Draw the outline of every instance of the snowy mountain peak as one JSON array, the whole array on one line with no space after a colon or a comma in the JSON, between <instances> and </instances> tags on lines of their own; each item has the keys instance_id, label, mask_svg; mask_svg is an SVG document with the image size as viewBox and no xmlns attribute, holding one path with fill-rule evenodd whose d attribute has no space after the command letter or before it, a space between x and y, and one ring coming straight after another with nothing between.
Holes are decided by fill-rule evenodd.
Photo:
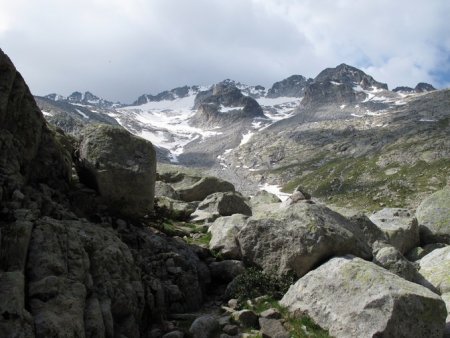
<instances>
[{"instance_id":1,"label":"snowy mountain peak","mask_svg":"<svg viewBox=\"0 0 450 338\"><path fill-rule=\"evenodd\" d=\"M137 106L145 104L150 102L173 101L179 98L183 98L197 94L201 91L207 90L209 88L196 85L192 86L186 86L174 88L173 89L164 91L157 94L156 95L148 94L141 95L135 102L134 100L133 106Z\"/></svg>"},{"instance_id":2,"label":"snowy mountain peak","mask_svg":"<svg viewBox=\"0 0 450 338\"><path fill-rule=\"evenodd\" d=\"M122 105L119 103L114 103L104 99L100 98L88 91L84 93L77 91L75 91L67 97L57 94L53 93L45 96L45 98L49 99L53 101L59 101L77 105L82 105L101 108L111 108L116 107Z\"/></svg>"}]
</instances>

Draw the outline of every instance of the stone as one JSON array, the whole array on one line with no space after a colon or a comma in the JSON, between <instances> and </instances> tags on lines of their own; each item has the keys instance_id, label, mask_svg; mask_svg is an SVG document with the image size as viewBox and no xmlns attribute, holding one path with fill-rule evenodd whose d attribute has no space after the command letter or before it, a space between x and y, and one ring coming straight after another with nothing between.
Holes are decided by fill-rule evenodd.
<instances>
[{"instance_id":1,"label":"stone","mask_svg":"<svg viewBox=\"0 0 450 338\"><path fill-rule=\"evenodd\" d=\"M450 186L436 192L424 199L417 209L416 211L416 215L420 228L421 239L425 244L436 243L443 243L450 244Z\"/></svg>"},{"instance_id":2,"label":"stone","mask_svg":"<svg viewBox=\"0 0 450 338\"><path fill-rule=\"evenodd\" d=\"M446 247L434 250L419 261L420 266L419 271L424 277L438 289L441 294L450 293L450 246L446 246Z\"/></svg>"},{"instance_id":3,"label":"stone","mask_svg":"<svg viewBox=\"0 0 450 338\"><path fill-rule=\"evenodd\" d=\"M156 181L155 184L155 197L160 197L162 196L167 197L174 200L178 200L179 198L178 194L175 190L170 184L160 181Z\"/></svg>"},{"instance_id":4,"label":"stone","mask_svg":"<svg viewBox=\"0 0 450 338\"><path fill-rule=\"evenodd\" d=\"M123 128L106 125L87 126L83 131L79 151L79 161L77 165L77 170L81 181L88 186L97 190L111 210L130 217L142 217L153 210L156 170L156 153L151 143L143 139L133 135Z\"/></svg>"},{"instance_id":5,"label":"stone","mask_svg":"<svg viewBox=\"0 0 450 338\"><path fill-rule=\"evenodd\" d=\"M184 202L179 200L175 200L165 196L157 197L157 204L159 207L166 208L169 214L168 216L171 218L184 221L189 219L191 215L196 209L198 205L198 202Z\"/></svg>"},{"instance_id":6,"label":"stone","mask_svg":"<svg viewBox=\"0 0 450 338\"><path fill-rule=\"evenodd\" d=\"M236 260L225 260L223 261L213 262L209 264L209 268L211 273L211 277L216 280L219 280L225 282L229 282L239 275L245 272L245 268L244 264L240 261Z\"/></svg>"},{"instance_id":7,"label":"stone","mask_svg":"<svg viewBox=\"0 0 450 338\"><path fill-rule=\"evenodd\" d=\"M238 305L238 300L236 299L230 299L227 304L228 304L228 307L232 309L237 309Z\"/></svg>"},{"instance_id":8,"label":"stone","mask_svg":"<svg viewBox=\"0 0 450 338\"><path fill-rule=\"evenodd\" d=\"M202 201L208 196L214 193L221 192L234 192L235 190L234 186L228 182L215 177L205 177L190 185L186 186L176 187L175 189L178 194L180 199L186 202L198 201Z\"/></svg>"},{"instance_id":9,"label":"stone","mask_svg":"<svg viewBox=\"0 0 450 338\"><path fill-rule=\"evenodd\" d=\"M250 200L250 202L252 206L268 204L275 203L280 203L281 201L279 197L274 194L271 193L264 190L259 190Z\"/></svg>"},{"instance_id":10,"label":"stone","mask_svg":"<svg viewBox=\"0 0 450 338\"><path fill-rule=\"evenodd\" d=\"M277 309L273 308L270 308L260 313L260 317L271 319L281 319L281 314Z\"/></svg>"},{"instance_id":11,"label":"stone","mask_svg":"<svg viewBox=\"0 0 450 338\"><path fill-rule=\"evenodd\" d=\"M259 318L259 322L261 334L263 338L289 338L291 337L287 330L285 329L280 320L276 319L265 318L263 317L264 318Z\"/></svg>"},{"instance_id":12,"label":"stone","mask_svg":"<svg viewBox=\"0 0 450 338\"><path fill-rule=\"evenodd\" d=\"M234 214L241 214L251 216L252 214L251 209L242 195L235 192L218 192L210 195L199 204L195 212L191 215L192 221L197 222L206 220L209 221L213 221L221 216L230 216Z\"/></svg>"},{"instance_id":13,"label":"stone","mask_svg":"<svg viewBox=\"0 0 450 338\"><path fill-rule=\"evenodd\" d=\"M389 243L398 249L403 254L405 254L420 243L419 230L418 224L416 219L413 215L412 212L406 209L394 208L385 208L373 214L368 218L375 224L382 230L383 230L388 238Z\"/></svg>"},{"instance_id":14,"label":"stone","mask_svg":"<svg viewBox=\"0 0 450 338\"><path fill-rule=\"evenodd\" d=\"M189 333L194 337L199 338L210 338L214 337L214 334L218 332L219 328L219 324L217 320L214 316L210 315L205 315L196 319L191 325L189 329Z\"/></svg>"},{"instance_id":15,"label":"stone","mask_svg":"<svg viewBox=\"0 0 450 338\"><path fill-rule=\"evenodd\" d=\"M211 239L209 245L210 250L220 253L224 258L231 259L240 259L241 255L240 248L236 239L237 235L246 223L248 216L240 214L233 214L235 215L220 217L207 229L211 234Z\"/></svg>"},{"instance_id":16,"label":"stone","mask_svg":"<svg viewBox=\"0 0 450 338\"><path fill-rule=\"evenodd\" d=\"M372 263L353 256L332 258L327 262L298 280L295 284L291 286L280 302L284 306L292 313L296 314L305 313L322 328L329 330L330 335L338 338L343 337L370 337L374 336L393 337L442 337L444 328L446 313L445 304L439 296L424 287L407 281Z\"/></svg>"},{"instance_id":17,"label":"stone","mask_svg":"<svg viewBox=\"0 0 450 338\"><path fill-rule=\"evenodd\" d=\"M375 249L374 255L373 262L378 265L406 280L422 285L434 292L438 292L436 288L423 277L418 271L416 265L407 260L394 246L386 245L383 243L381 248Z\"/></svg>"},{"instance_id":18,"label":"stone","mask_svg":"<svg viewBox=\"0 0 450 338\"><path fill-rule=\"evenodd\" d=\"M223 327L222 330L224 333L232 336L237 335L239 331L238 326L229 324Z\"/></svg>"},{"instance_id":19,"label":"stone","mask_svg":"<svg viewBox=\"0 0 450 338\"><path fill-rule=\"evenodd\" d=\"M244 263L261 267L265 272L274 272L280 275L295 273L299 278L324 260L335 255L353 254L366 259L372 259L371 249L350 230L353 226L347 219L322 205L301 203L291 205L285 209L272 210L266 214L259 214L255 217L251 217L238 235L238 239Z\"/></svg>"},{"instance_id":20,"label":"stone","mask_svg":"<svg viewBox=\"0 0 450 338\"><path fill-rule=\"evenodd\" d=\"M242 310L232 313L232 315L233 319L238 322L244 327L249 328L259 328L258 317L254 311L250 310Z\"/></svg>"},{"instance_id":21,"label":"stone","mask_svg":"<svg viewBox=\"0 0 450 338\"><path fill-rule=\"evenodd\" d=\"M364 214L365 213L357 212L348 217L348 221L355 226L351 229L355 233L369 246L373 249L374 243L377 242L388 243L388 239L387 235Z\"/></svg>"}]
</instances>

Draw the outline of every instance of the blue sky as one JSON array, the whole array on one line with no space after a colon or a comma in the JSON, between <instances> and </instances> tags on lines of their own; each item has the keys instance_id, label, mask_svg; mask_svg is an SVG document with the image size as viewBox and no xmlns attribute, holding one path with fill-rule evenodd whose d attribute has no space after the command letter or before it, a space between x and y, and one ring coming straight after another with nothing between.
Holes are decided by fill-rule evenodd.
<instances>
[{"instance_id":1,"label":"blue sky","mask_svg":"<svg viewBox=\"0 0 450 338\"><path fill-rule=\"evenodd\" d=\"M269 85L295 73L314 78L323 68L332 67L344 62L362 69L379 81L386 82L391 89L400 85L414 86L419 81L429 82L439 88L450 87L450 1L446 0L388 0L114 0L0 0L0 46L11 58L35 94L42 95L53 92L67 95L76 90L89 90L98 95L114 101L131 102L144 93L154 93L186 84L211 84L230 77L243 83Z\"/></svg>"}]
</instances>

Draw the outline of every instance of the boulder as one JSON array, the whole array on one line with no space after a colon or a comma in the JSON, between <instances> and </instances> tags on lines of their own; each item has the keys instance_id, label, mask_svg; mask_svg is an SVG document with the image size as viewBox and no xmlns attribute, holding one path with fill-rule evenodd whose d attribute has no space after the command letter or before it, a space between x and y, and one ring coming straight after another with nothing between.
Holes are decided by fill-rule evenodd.
<instances>
[{"instance_id":1,"label":"boulder","mask_svg":"<svg viewBox=\"0 0 450 338\"><path fill-rule=\"evenodd\" d=\"M211 315L204 315L194 320L194 321L189 329L189 333L194 337L199 338L212 338L216 334L220 327L217 318Z\"/></svg>"},{"instance_id":2,"label":"boulder","mask_svg":"<svg viewBox=\"0 0 450 338\"><path fill-rule=\"evenodd\" d=\"M218 192L210 195L198 205L197 209L191 216L194 222L213 221L221 216L230 216L234 214L241 214L251 216L252 212L244 197L240 194L235 192Z\"/></svg>"},{"instance_id":3,"label":"boulder","mask_svg":"<svg viewBox=\"0 0 450 338\"><path fill-rule=\"evenodd\" d=\"M319 325L328 330L331 336L342 337L442 337L444 329L446 313L445 304L439 296L422 286L409 282L374 264L352 256L333 258L315 270L310 272L292 285L282 299L280 303L293 313L306 313Z\"/></svg>"},{"instance_id":4,"label":"boulder","mask_svg":"<svg viewBox=\"0 0 450 338\"><path fill-rule=\"evenodd\" d=\"M450 246L448 246L443 248L434 250L419 261L420 268L419 272L443 294L446 293L450 293Z\"/></svg>"},{"instance_id":5,"label":"boulder","mask_svg":"<svg viewBox=\"0 0 450 338\"><path fill-rule=\"evenodd\" d=\"M251 199L250 202L252 206L269 204L274 203L279 203L282 201L276 195L266 191L264 190L260 190L262 191L258 191Z\"/></svg>"},{"instance_id":6,"label":"boulder","mask_svg":"<svg viewBox=\"0 0 450 338\"><path fill-rule=\"evenodd\" d=\"M130 217L138 217L146 215L153 210L156 169L156 158L155 151L151 143L130 133L123 128L106 125L93 125L84 129L79 149L79 161L77 168L80 180L87 185L97 190L104 200L112 210Z\"/></svg>"},{"instance_id":7,"label":"boulder","mask_svg":"<svg viewBox=\"0 0 450 338\"><path fill-rule=\"evenodd\" d=\"M448 314L446 320L445 337L450 337L450 245L433 251L424 257L419 261L420 267L419 271L424 277L424 278L434 286L442 296L442 298L446 304Z\"/></svg>"},{"instance_id":8,"label":"boulder","mask_svg":"<svg viewBox=\"0 0 450 338\"><path fill-rule=\"evenodd\" d=\"M259 318L259 322L261 334L263 338L290 338L291 336L288 332L283 326L281 321L277 319L263 318Z\"/></svg>"},{"instance_id":9,"label":"boulder","mask_svg":"<svg viewBox=\"0 0 450 338\"><path fill-rule=\"evenodd\" d=\"M405 258L395 247L388 245L384 245L380 248L376 250L375 249L373 262L378 265L406 280L422 285L430 289L431 291L436 292L436 289L428 282L427 282L419 272L416 266Z\"/></svg>"},{"instance_id":10,"label":"boulder","mask_svg":"<svg viewBox=\"0 0 450 338\"><path fill-rule=\"evenodd\" d=\"M366 259L371 259L372 255L370 247L360 239L350 230L353 226L347 219L322 205L302 203L292 205L285 209L273 210L265 215L259 215L250 218L238 235L238 240L244 262L261 267L265 272L275 272L281 276L292 272L300 277L328 258L336 255L353 254Z\"/></svg>"},{"instance_id":11,"label":"boulder","mask_svg":"<svg viewBox=\"0 0 450 338\"><path fill-rule=\"evenodd\" d=\"M258 317L254 311L246 309L238 311L232 313L232 318L237 322L238 322L243 326L247 328L258 328L259 324L258 321Z\"/></svg>"},{"instance_id":12,"label":"boulder","mask_svg":"<svg viewBox=\"0 0 450 338\"><path fill-rule=\"evenodd\" d=\"M378 242L379 243L388 243L388 238L384 232L376 225L363 213L358 212L348 217L348 219L353 226L351 231L358 234L361 239L370 247L374 250L374 244Z\"/></svg>"},{"instance_id":13,"label":"boulder","mask_svg":"<svg viewBox=\"0 0 450 338\"><path fill-rule=\"evenodd\" d=\"M369 217L371 221L379 227L386 235L390 244L397 248L402 254L405 254L420 243L419 230L418 224L416 219L410 211L406 209L394 208L385 208L373 214Z\"/></svg>"},{"instance_id":14,"label":"boulder","mask_svg":"<svg viewBox=\"0 0 450 338\"><path fill-rule=\"evenodd\" d=\"M417 208L416 215L420 228L421 239L423 243L427 244L440 242L450 244L450 186L434 193L426 198Z\"/></svg>"},{"instance_id":15,"label":"boulder","mask_svg":"<svg viewBox=\"0 0 450 338\"><path fill-rule=\"evenodd\" d=\"M446 244L442 243L432 243L434 244L429 244L425 245L422 247L418 247L414 248L408 252L405 256L408 260L413 261L417 261L421 259L436 249L442 248L447 246Z\"/></svg>"},{"instance_id":16,"label":"boulder","mask_svg":"<svg viewBox=\"0 0 450 338\"><path fill-rule=\"evenodd\" d=\"M187 186L175 186L175 189L179 196L181 200L188 202L197 201L202 201L208 196L214 193L221 192L234 192L235 190L234 186L228 182L215 177L204 177L192 184Z\"/></svg>"},{"instance_id":17,"label":"boulder","mask_svg":"<svg viewBox=\"0 0 450 338\"><path fill-rule=\"evenodd\" d=\"M235 215L221 217L215 220L208 230L211 234L211 239L209 245L210 249L219 253L225 258L230 259L241 259L241 254L240 249L236 238L238 233L244 226L247 220L248 216L240 214L233 214Z\"/></svg>"},{"instance_id":18,"label":"boulder","mask_svg":"<svg viewBox=\"0 0 450 338\"><path fill-rule=\"evenodd\" d=\"M167 197L175 200L179 199L178 193L175 190L170 184L160 181L156 181L155 184L155 197Z\"/></svg>"},{"instance_id":19,"label":"boulder","mask_svg":"<svg viewBox=\"0 0 450 338\"><path fill-rule=\"evenodd\" d=\"M188 220L191 215L196 209L198 206L198 202L186 202L172 199L168 197L161 196L157 198L157 204L159 207L166 208L170 218L181 220Z\"/></svg>"}]
</instances>

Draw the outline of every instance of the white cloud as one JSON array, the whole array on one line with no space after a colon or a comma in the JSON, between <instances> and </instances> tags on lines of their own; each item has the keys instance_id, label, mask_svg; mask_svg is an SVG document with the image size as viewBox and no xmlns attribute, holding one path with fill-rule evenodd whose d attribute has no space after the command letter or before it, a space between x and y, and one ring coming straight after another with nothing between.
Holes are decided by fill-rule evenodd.
<instances>
[{"instance_id":1,"label":"white cloud","mask_svg":"<svg viewBox=\"0 0 450 338\"><path fill-rule=\"evenodd\" d=\"M449 63L450 40L447 15L450 11L450 2L443 0L428 2L416 0L378 1L344 0L303 1L291 0L229 0L225 1L205 0L87 0L71 1L57 0L21 1L0 0L0 45L11 57L35 93L42 94L55 91L67 94L75 90L90 90L107 98L131 101L142 93L155 92L186 84L208 84L228 77L247 83L267 85L295 73L313 77L325 67L333 67L343 62L362 68L380 81L386 82L392 87L402 84L414 86L418 81L427 81L439 86L448 85Z\"/></svg>"}]
</instances>

